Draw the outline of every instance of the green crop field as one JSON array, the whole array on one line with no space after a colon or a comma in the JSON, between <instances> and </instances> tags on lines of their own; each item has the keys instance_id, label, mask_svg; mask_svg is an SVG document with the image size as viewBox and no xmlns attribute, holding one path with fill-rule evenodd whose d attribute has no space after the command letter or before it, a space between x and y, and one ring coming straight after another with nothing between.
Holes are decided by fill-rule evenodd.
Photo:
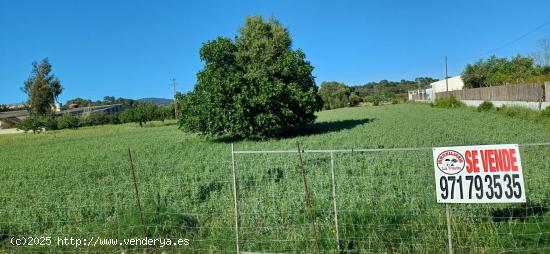
<instances>
[{"instance_id":1,"label":"green crop field","mask_svg":"<svg viewBox=\"0 0 550 254\"><path fill-rule=\"evenodd\" d=\"M55 245L58 237L89 238L94 237L123 239L143 236L128 158L128 147L133 151L147 238L189 238L189 246L154 248L148 250L189 253L235 252L234 208L232 186L231 147L230 142L211 142L199 136L182 132L176 126L154 123L142 128L134 124L90 127L39 134L0 135L0 252L93 251L104 252L141 251L144 247L124 246L35 246L15 247L10 244L11 237L30 236L52 236ZM349 252L441 253L447 251L447 228L444 205L436 203L431 150L335 154L337 207L340 243L336 242L331 190L330 154L302 154L313 204L321 251L337 253L337 248ZM234 142L235 150L293 150L297 140L303 149L381 148L550 142L550 127L493 113L480 113L465 109L450 110L432 108L426 105L401 104L376 107L348 108L320 112L314 128L307 133L277 140ZM236 154L241 251L310 253L315 251L297 154ZM521 204L450 205L452 224L453 245L456 253L550 252L550 146L521 147L528 203Z\"/></svg>"}]
</instances>

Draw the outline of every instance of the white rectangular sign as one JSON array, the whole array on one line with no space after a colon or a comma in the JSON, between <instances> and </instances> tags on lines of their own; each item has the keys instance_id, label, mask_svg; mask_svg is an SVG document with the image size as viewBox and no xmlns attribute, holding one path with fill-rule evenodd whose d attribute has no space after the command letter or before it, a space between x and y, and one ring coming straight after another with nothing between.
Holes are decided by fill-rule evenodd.
<instances>
[{"instance_id":1,"label":"white rectangular sign","mask_svg":"<svg viewBox=\"0 0 550 254\"><path fill-rule=\"evenodd\" d=\"M523 178L523 170L519 152L519 148L517 144L500 145L465 146L453 147L438 147L433 150L436 190L438 203L522 203L526 202L526 196Z\"/></svg>"}]
</instances>

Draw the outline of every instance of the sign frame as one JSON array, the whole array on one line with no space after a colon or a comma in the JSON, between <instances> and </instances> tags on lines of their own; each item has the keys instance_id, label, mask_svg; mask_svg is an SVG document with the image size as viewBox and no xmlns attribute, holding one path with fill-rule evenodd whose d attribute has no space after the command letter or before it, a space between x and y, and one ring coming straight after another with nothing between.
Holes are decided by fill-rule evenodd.
<instances>
[{"instance_id":1,"label":"sign frame","mask_svg":"<svg viewBox=\"0 0 550 254\"><path fill-rule=\"evenodd\" d=\"M500 144L496 145L459 146L447 147L434 147L433 150L436 197L438 203L526 203L526 190L524 182L523 171L519 147L517 144Z\"/></svg>"}]
</instances>

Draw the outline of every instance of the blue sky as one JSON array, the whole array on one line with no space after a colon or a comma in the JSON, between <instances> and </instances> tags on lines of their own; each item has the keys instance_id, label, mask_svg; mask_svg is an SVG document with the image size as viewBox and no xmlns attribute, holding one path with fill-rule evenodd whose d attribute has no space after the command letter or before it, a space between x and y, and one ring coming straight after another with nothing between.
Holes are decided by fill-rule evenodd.
<instances>
[{"instance_id":1,"label":"blue sky","mask_svg":"<svg viewBox=\"0 0 550 254\"><path fill-rule=\"evenodd\" d=\"M171 98L170 78L176 78L179 91L191 91L196 80L196 74L202 67L198 52L203 42L221 36L234 37L248 15L274 16L288 28L293 38L293 47L302 49L313 66L317 84L327 80L336 80L352 85L364 84L369 81L411 79L420 76L444 77L444 56L449 55L449 75L459 74L466 64L491 55L512 56L518 53L526 54L536 50L537 40L550 37L550 25L545 26L513 43L508 43L550 20L550 1L291 1L259 0L225 1L25 1L0 0L0 103L23 102L27 96L19 90L30 71L32 62L49 56L56 75L66 89L60 98L61 103L75 97L101 99L106 95L129 98L158 97Z\"/></svg>"}]
</instances>

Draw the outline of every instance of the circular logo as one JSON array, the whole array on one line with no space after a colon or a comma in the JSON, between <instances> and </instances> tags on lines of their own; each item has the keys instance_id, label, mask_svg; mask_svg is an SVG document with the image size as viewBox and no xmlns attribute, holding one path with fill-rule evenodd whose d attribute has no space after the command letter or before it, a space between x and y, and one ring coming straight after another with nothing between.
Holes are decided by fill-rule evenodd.
<instances>
[{"instance_id":1,"label":"circular logo","mask_svg":"<svg viewBox=\"0 0 550 254\"><path fill-rule=\"evenodd\" d=\"M459 173L464 169L465 165L465 161L463 156L458 152L452 150L448 150L439 154L437 158L437 165L439 169L442 173L450 175L454 175Z\"/></svg>"}]
</instances>

